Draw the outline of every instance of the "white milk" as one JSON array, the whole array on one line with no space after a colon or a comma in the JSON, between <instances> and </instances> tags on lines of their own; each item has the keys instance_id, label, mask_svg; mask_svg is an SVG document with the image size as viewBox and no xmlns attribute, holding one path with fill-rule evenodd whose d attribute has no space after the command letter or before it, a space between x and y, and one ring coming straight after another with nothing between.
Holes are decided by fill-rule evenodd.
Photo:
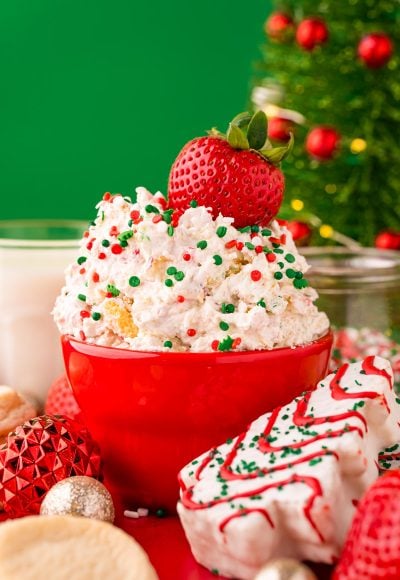
<instances>
[{"instance_id":1,"label":"white milk","mask_svg":"<svg viewBox=\"0 0 400 580\"><path fill-rule=\"evenodd\" d=\"M47 391L53 380L63 372L63 365L59 333L51 315L55 300L64 283L64 271L67 265L76 258L78 242L60 242L61 247L57 247L57 242L52 242L52 246L47 248L23 247L5 247L0 239L0 384L7 384L44 404ZM63 244L76 247L62 247Z\"/></svg>"}]
</instances>

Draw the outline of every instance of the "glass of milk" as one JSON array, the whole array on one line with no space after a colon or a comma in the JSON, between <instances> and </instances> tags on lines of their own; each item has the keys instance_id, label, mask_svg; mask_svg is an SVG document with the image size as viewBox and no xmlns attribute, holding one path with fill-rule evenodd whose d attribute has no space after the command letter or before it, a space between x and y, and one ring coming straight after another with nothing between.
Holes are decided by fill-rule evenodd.
<instances>
[{"instance_id":1,"label":"glass of milk","mask_svg":"<svg viewBox=\"0 0 400 580\"><path fill-rule=\"evenodd\" d=\"M64 271L67 265L76 258L80 239L86 226L85 222L69 220L13 220L0 222L0 384L6 384L28 396L42 406L45 400L47 391L53 380L63 372L63 365L58 331L52 319L51 313L56 298L64 283Z\"/></svg>"}]
</instances>

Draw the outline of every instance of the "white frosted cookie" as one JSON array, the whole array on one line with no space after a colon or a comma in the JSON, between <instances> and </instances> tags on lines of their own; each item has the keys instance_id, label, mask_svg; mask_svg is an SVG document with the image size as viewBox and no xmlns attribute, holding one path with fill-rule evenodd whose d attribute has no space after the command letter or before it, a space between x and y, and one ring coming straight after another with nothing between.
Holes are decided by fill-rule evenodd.
<instances>
[{"instance_id":1,"label":"white frosted cookie","mask_svg":"<svg viewBox=\"0 0 400 580\"><path fill-rule=\"evenodd\" d=\"M47 577L53 580L157 580L157 576L145 552L136 541L124 532L111 524L92 519L69 516L30 516L0 524L0 580L42 580Z\"/></svg>"},{"instance_id":2,"label":"white frosted cookie","mask_svg":"<svg viewBox=\"0 0 400 580\"><path fill-rule=\"evenodd\" d=\"M25 398L10 387L5 385L0 385L0 444L4 441L5 437L18 426L22 424L29 419L37 415L37 411L30 402L28 402Z\"/></svg>"},{"instance_id":3,"label":"white frosted cookie","mask_svg":"<svg viewBox=\"0 0 400 580\"><path fill-rule=\"evenodd\" d=\"M359 499L379 474L378 456L382 448L394 449L400 438L400 408L393 390L393 375L389 362L381 358L371 356L360 362L345 365L319 383L315 391L306 392L289 403L253 421L246 432L207 452L190 463L180 473L181 500L178 505L178 512L196 560L205 566L227 577L252 579L260 568L271 559L289 557L327 563L334 563L340 554L346 534Z\"/></svg>"}]
</instances>

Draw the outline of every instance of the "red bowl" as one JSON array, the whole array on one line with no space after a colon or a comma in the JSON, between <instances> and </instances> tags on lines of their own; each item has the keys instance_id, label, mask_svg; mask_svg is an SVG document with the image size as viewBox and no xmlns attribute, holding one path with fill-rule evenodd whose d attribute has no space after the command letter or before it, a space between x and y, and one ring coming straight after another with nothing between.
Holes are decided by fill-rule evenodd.
<instances>
[{"instance_id":1,"label":"red bowl","mask_svg":"<svg viewBox=\"0 0 400 580\"><path fill-rule=\"evenodd\" d=\"M118 494L125 507L133 509L140 507L175 509L178 493L177 474L185 464L206 450L241 432L249 422L262 414L288 402L303 391L312 388L326 375L333 335L329 334L306 346L262 351L204 353L167 353L141 352L86 344L67 336L61 338L67 374L89 429L101 447L107 481L114 493Z\"/></svg>"}]
</instances>

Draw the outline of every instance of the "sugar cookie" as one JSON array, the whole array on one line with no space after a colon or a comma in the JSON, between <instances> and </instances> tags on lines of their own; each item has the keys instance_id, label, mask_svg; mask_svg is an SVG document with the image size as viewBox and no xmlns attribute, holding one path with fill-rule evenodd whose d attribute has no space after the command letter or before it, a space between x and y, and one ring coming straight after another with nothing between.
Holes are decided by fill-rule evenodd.
<instances>
[{"instance_id":1,"label":"sugar cookie","mask_svg":"<svg viewBox=\"0 0 400 580\"><path fill-rule=\"evenodd\" d=\"M42 580L47 577L53 580L157 580L157 576L146 554L139 544L123 531L110 524L96 520L70 516L30 516L0 524L0 579L5 580Z\"/></svg>"},{"instance_id":2,"label":"sugar cookie","mask_svg":"<svg viewBox=\"0 0 400 580\"><path fill-rule=\"evenodd\" d=\"M31 418L37 416L37 411L32 404L23 398L24 397L10 387L5 385L0 385L0 443L3 443L8 433L12 431L19 425Z\"/></svg>"}]
</instances>

